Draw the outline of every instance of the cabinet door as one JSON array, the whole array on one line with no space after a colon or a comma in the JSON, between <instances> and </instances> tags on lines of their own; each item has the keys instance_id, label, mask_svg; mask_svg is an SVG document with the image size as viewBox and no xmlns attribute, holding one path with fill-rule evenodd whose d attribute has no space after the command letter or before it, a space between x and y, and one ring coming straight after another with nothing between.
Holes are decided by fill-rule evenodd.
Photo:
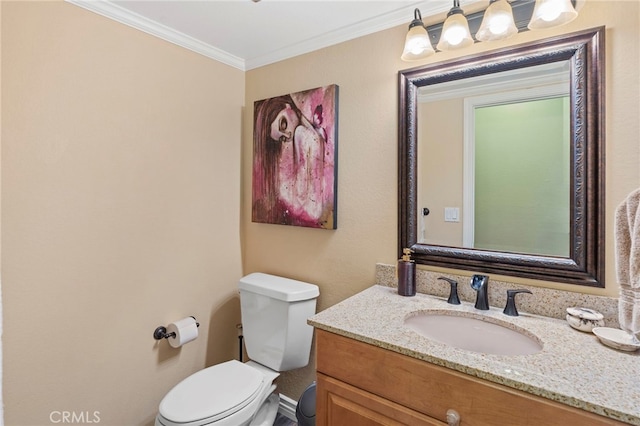
<instances>
[{"instance_id":1,"label":"cabinet door","mask_svg":"<svg viewBox=\"0 0 640 426\"><path fill-rule=\"evenodd\" d=\"M321 330L316 330L316 363L318 375L322 374L367 395L371 395L386 403L393 401L395 407L405 407L411 413L422 413L424 419L435 419L445 423L449 409L458 412L461 425L484 426L591 426L620 425L624 423L563 404L513 389L368 344ZM374 422L353 424L446 424L442 423L423 423L402 420L394 410L391 415L386 411L372 408L374 399L357 399L353 396L352 401L366 401L358 403L365 409L389 417L397 422ZM326 425L351 424L342 420L335 406L331 419L336 422L320 423ZM323 417L322 410L338 402L328 402L318 406L317 417ZM345 399L342 394L335 393Z\"/></svg>"},{"instance_id":2,"label":"cabinet door","mask_svg":"<svg viewBox=\"0 0 640 426\"><path fill-rule=\"evenodd\" d=\"M409 425L447 426L444 423L400 405L322 374L318 372L317 383L317 426L367 426L386 425L390 426Z\"/></svg>"}]
</instances>

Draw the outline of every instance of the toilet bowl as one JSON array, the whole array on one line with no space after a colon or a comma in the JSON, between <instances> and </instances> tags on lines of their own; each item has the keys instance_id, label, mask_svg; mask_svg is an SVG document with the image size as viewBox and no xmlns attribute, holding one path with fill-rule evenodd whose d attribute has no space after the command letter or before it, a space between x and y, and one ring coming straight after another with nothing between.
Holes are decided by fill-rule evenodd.
<instances>
[{"instance_id":1,"label":"toilet bowl","mask_svg":"<svg viewBox=\"0 0 640 426\"><path fill-rule=\"evenodd\" d=\"M319 294L318 287L312 284L255 272L243 278L239 282L243 331L247 352L252 361L245 363L234 360L215 365L199 371L184 379L170 390L161 401L155 422L155 426L199 426L204 425L227 426L272 426L278 410L279 399L274 382L281 372L308 365L313 328L306 324L306 319L315 313L316 298Z\"/></svg>"},{"instance_id":2,"label":"toilet bowl","mask_svg":"<svg viewBox=\"0 0 640 426\"><path fill-rule=\"evenodd\" d=\"M198 426L202 425L239 426L260 423L251 421L262 407L264 414L275 401L276 406L273 414L275 419L280 397L273 393L276 386L272 383L279 373L269 371L251 361L245 364L232 360L202 370L188 377L173 388L162 400L156 420L156 426ZM273 424L273 419L266 418L266 424Z\"/></svg>"}]
</instances>

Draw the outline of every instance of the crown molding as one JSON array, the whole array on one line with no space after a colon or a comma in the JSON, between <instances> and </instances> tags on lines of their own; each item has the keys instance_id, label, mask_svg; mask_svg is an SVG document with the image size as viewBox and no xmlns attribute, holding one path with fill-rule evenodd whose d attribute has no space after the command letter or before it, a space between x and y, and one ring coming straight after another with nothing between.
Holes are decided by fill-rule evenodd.
<instances>
[{"instance_id":1,"label":"crown molding","mask_svg":"<svg viewBox=\"0 0 640 426\"><path fill-rule=\"evenodd\" d=\"M435 1L420 1L393 12L362 21L356 24L329 32L317 37L256 57L247 59L246 64L247 70L256 68L307 53L334 45L401 25L409 25L413 16L413 12L416 7L420 8L422 15L426 17L448 11L451 6L449 2Z\"/></svg>"},{"instance_id":2,"label":"crown molding","mask_svg":"<svg viewBox=\"0 0 640 426\"><path fill-rule=\"evenodd\" d=\"M134 28L205 56L241 70L245 71L245 61L240 58L185 34L163 25L155 21L130 11L106 0L65 0L65 1Z\"/></svg>"},{"instance_id":3,"label":"crown molding","mask_svg":"<svg viewBox=\"0 0 640 426\"><path fill-rule=\"evenodd\" d=\"M139 30L233 67L241 70L246 71L310 52L400 25L408 25L412 18L414 8L419 7L424 17L446 12L450 8L450 3L446 1L417 1L393 12L362 21L356 24L338 29L299 43L252 58L240 58L220 49L117 5L107 0L65 0L65 1ZM464 0L460 3L468 3L472 0Z\"/></svg>"}]
</instances>

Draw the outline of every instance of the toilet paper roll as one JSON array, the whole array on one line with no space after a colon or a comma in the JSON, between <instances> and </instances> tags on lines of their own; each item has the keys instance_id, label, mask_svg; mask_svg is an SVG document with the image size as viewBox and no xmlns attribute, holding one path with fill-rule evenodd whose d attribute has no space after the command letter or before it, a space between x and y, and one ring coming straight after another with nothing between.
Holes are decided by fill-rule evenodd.
<instances>
[{"instance_id":1,"label":"toilet paper roll","mask_svg":"<svg viewBox=\"0 0 640 426\"><path fill-rule=\"evenodd\" d=\"M171 337L167 339L172 347L176 348L194 340L198 337L198 329L196 321L193 317L187 317L169 324L167 327L167 333L175 332L175 337Z\"/></svg>"}]
</instances>

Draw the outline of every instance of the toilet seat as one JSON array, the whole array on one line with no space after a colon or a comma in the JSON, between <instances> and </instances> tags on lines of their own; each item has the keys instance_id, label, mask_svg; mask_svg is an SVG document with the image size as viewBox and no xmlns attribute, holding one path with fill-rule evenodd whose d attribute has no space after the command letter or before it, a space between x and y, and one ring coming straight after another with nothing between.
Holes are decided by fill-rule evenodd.
<instances>
[{"instance_id":1,"label":"toilet seat","mask_svg":"<svg viewBox=\"0 0 640 426\"><path fill-rule=\"evenodd\" d=\"M160 404L159 411L163 424L187 424L200 425L212 423L236 413L247 406L261 394L265 386L266 377L258 370L236 360L232 360L224 363L218 364L195 373L176 385L163 399Z\"/></svg>"}]
</instances>

